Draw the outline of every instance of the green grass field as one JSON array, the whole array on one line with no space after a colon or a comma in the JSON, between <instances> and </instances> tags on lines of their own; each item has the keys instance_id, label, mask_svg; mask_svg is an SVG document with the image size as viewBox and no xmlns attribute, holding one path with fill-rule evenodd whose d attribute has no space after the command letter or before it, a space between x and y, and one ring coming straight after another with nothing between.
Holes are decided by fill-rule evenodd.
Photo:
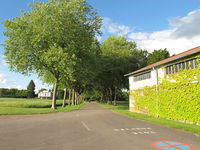
<instances>
[{"instance_id":1,"label":"green grass field","mask_svg":"<svg viewBox=\"0 0 200 150\"><path fill-rule=\"evenodd\" d=\"M17 115L34 114L42 114L47 113L64 112L68 112L74 110L76 110L85 105L86 103L81 104L76 106L69 106L71 107L66 106L65 108L61 107L62 105L62 100L57 100L57 110L52 110L51 107L51 100L37 99L31 99L13 98L0 98L0 115Z\"/></svg>"},{"instance_id":2,"label":"green grass field","mask_svg":"<svg viewBox=\"0 0 200 150\"><path fill-rule=\"evenodd\" d=\"M182 130L194 133L200 136L200 126L193 124L188 124L171 120L164 119L160 118L156 118L142 114L130 112L129 110L128 101L124 102L118 102L118 105L116 106L104 104L101 103L102 106L106 108L112 109L114 111L124 115L138 119L143 120L154 123L166 126L173 128Z\"/></svg>"}]
</instances>

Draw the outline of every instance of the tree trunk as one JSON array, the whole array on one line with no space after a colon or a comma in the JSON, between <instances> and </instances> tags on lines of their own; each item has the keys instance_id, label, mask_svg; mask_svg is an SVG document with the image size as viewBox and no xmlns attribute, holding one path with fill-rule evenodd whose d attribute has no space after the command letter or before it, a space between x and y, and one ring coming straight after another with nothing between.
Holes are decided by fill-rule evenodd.
<instances>
[{"instance_id":1,"label":"tree trunk","mask_svg":"<svg viewBox=\"0 0 200 150\"><path fill-rule=\"evenodd\" d=\"M81 103L83 103L83 94L81 94Z\"/></svg>"},{"instance_id":2,"label":"tree trunk","mask_svg":"<svg viewBox=\"0 0 200 150\"><path fill-rule=\"evenodd\" d=\"M66 103L66 87L64 90L64 95L62 107L65 107Z\"/></svg>"},{"instance_id":3,"label":"tree trunk","mask_svg":"<svg viewBox=\"0 0 200 150\"><path fill-rule=\"evenodd\" d=\"M77 92L75 90L75 105L77 105Z\"/></svg>"},{"instance_id":4,"label":"tree trunk","mask_svg":"<svg viewBox=\"0 0 200 150\"><path fill-rule=\"evenodd\" d=\"M115 86L114 98L114 105L116 106L117 105L116 98L116 93L117 91Z\"/></svg>"},{"instance_id":5,"label":"tree trunk","mask_svg":"<svg viewBox=\"0 0 200 150\"><path fill-rule=\"evenodd\" d=\"M74 100L75 98L75 94L74 96L75 92L74 94L74 88L72 91L72 105L75 105Z\"/></svg>"},{"instance_id":6,"label":"tree trunk","mask_svg":"<svg viewBox=\"0 0 200 150\"><path fill-rule=\"evenodd\" d=\"M100 102L103 102L103 92L101 95Z\"/></svg>"},{"instance_id":7,"label":"tree trunk","mask_svg":"<svg viewBox=\"0 0 200 150\"><path fill-rule=\"evenodd\" d=\"M71 104L71 89L69 89L69 93L68 106L72 105Z\"/></svg>"},{"instance_id":8,"label":"tree trunk","mask_svg":"<svg viewBox=\"0 0 200 150\"><path fill-rule=\"evenodd\" d=\"M103 99L102 102L105 103L106 101L106 93L104 92L101 94L103 95Z\"/></svg>"},{"instance_id":9,"label":"tree trunk","mask_svg":"<svg viewBox=\"0 0 200 150\"><path fill-rule=\"evenodd\" d=\"M79 102L79 96L78 92L76 93L77 97L77 101L76 99L77 103L76 103L78 106Z\"/></svg>"},{"instance_id":10,"label":"tree trunk","mask_svg":"<svg viewBox=\"0 0 200 150\"><path fill-rule=\"evenodd\" d=\"M53 95L52 104L52 108L51 106L52 109L56 109L56 99L57 87L58 79L56 79L54 85Z\"/></svg>"},{"instance_id":11,"label":"tree trunk","mask_svg":"<svg viewBox=\"0 0 200 150\"><path fill-rule=\"evenodd\" d=\"M83 103L85 100L83 95L82 100Z\"/></svg>"},{"instance_id":12,"label":"tree trunk","mask_svg":"<svg viewBox=\"0 0 200 150\"><path fill-rule=\"evenodd\" d=\"M107 104L110 104L109 95L109 90L107 90L106 97Z\"/></svg>"},{"instance_id":13,"label":"tree trunk","mask_svg":"<svg viewBox=\"0 0 200 150\"><path fill-rule=\"evenodd\" d=\"M81 95L79 93L78 95L78 104L80 104L81 99Z\"/></svg>"},{"instance_id":14,"label":"tree trunk","mask_svg":"<svg viewBox=\"0 0 200 150\"><path fill-rule=\"evenodd\" d=\"M112 89L110 87L110 94L109 98L110 100L110 104L112 104Z\"/></svg>"}]
</instances>

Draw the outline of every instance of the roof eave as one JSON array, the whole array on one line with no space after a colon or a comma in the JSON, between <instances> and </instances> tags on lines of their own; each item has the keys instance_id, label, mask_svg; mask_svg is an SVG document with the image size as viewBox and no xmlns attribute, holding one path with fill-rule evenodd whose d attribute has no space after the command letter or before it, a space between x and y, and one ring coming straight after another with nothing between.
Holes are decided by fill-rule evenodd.
<instances>
[{"instance_id":1,"label":"roof eave","mask_svg":"<svg viewBox=\"0 0 200 150\"><path fill-rule=\"evenodd\" d=\"M194 54L200 53L200 51L196 51L191 53L190 54L177 57L173 59L159 64L159 62L156 62L154 66L154 64L144 67L144 69L142 68L140 69L125 75L124 74L125 77L133 75L147 70L152 68L156 68L162 65L164 65L168 63L170 63L177 60L185 57L190 56ZM195 47L198 48L200 47ZM173 55L172 57L174 57ZM163 61L162 59L161 61Z\"/></svg>"}]
</instances>

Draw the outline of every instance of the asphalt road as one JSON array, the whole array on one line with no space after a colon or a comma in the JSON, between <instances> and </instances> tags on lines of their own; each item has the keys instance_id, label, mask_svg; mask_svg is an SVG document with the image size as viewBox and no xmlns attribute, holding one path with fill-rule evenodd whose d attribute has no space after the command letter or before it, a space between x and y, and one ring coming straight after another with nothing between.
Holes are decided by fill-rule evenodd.
<instances>
[{"instance_id":1,"label":"asphalt road","mask_svg":"<svg viewBox=\"0 0 200 150\"><path fill-rule=\"evenodd\" d=\"M200 138L192 134L185 132L138 120L115 113L110 110L106 109L95 103L91 103L81 109L76 111L65 113L48 114L40 115L7 116L0 116L0 150L156 150L155 145L153 148L152 143L158 141L175 141L191 145L194 149L191 148L191 150L200 150ZM156 145L162 150L189 150L187 145L182 145L175 143L162 143L160 142Z\"/></svg>"}]
</instances>

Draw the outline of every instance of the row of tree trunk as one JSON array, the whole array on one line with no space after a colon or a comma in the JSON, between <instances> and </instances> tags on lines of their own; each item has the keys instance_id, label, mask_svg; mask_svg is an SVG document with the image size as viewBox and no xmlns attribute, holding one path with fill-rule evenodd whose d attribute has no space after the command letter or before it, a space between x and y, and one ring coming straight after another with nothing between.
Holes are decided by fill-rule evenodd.
<instances>
[{"instance_id":1,"label":"row of tree trunk","mask_svg":"<svg viewBox=\"0 0 200 150\"><path fill-rule=\"evenodd\" d=\"M82 103L83 101L84 103L84 100L83 95L77 92L73 89L69 89L69 95L68 102L68 106L74 105L78 105ZM66 95L67 91L65 88L64 91L63 103L62 107L65 107L66 105Z\"/></svg>"},{"instance_id":2,"label":"row of tree trunk","mask_svg":"<svg viewBox=\"0 0 200 150\"><path fill-rule=\"evenodd\" d=\"M106 89L103 93L102 91L102 95L100 101L100 102L104 102L104 103L117 105L117 98L116 93L117 95L117 89L115 88L110 88Z\"/></svg>"}]
</instances>

